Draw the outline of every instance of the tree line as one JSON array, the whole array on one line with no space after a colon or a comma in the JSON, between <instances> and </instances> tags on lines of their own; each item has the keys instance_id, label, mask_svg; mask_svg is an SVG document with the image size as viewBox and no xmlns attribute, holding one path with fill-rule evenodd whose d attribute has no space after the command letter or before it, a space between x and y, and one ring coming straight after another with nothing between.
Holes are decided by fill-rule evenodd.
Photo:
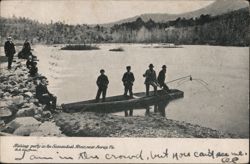
<instances>
[{"instance_id":1,"label":"tree line","mask_svg":"<svg viewBox=\"0 0 250 164\"><path fill-rule=\"evenodd\" d=\"M71 44L110 43L114 42L125 43L164 43L187 44L204 44L221 45L244 46L249 46L250 40L249 28L250 22L249 11L247 7L243 9L238 10L218 16L202 15L196 18L192 18L188 19L184 18L178 18L175 20L159 23L151 20L144 22L140 17L134 21L120 24L116 24L111 27L104 27L100 25L90 26L85 24L71 25L60 22L51 23L47 24L25 18L6 18L0 17L0 31L1 29L0 38L2 44L7 36L10 35L16 40L24 41L26 38L30 40L34 43L55 44Z\"/></svg>"}]
</instances>

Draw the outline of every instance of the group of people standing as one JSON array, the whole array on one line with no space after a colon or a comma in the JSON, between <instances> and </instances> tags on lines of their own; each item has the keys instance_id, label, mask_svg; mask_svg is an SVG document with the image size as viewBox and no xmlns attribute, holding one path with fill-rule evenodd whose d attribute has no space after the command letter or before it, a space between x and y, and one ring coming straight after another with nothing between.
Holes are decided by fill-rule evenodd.
<instances>
[{"instance_id":1,"label":"group of people standing","mask_svg":"<svg viewBox=\"0 0 250 164\"><path fill-rule=\"evenodd\" d=\"M156 74L153 64L150 64L149 67L143 75L144 78L145 76L145 81L144 83L146 87L146 96L149 96L149 90L151 85L154 89L154 95L157 95L157 87L163 88L167 92L169 91L169 87L167 86L165 82L166 74L166 70L167 68L165 64L164 66L163 64L162 69L159 73L157 78ZM131 66L127 66L126 69L127 70L124 74L122 78L122 80L124 87L124 96L128 96L128 91L129 93L129 97L133 97L133 84L135 80L134 74L131 71ZM102 100L105 101L107 88L108 88L109 81L107 76L104 74L105 72L102 68L100 71L101 75L97 78L97 82L98 89L96 97L96 99L98 102L102 93Z\"/></svg>"},{"instance_id":2,"label":"group of people standing","mask_svg":"<svg viewBox=\"0 0 250 164\"><path fill-rule=\"evenodd\" d=\"M29 75L35 80L36 86L36 97L41 104L45 104L47 109L55 109L56 105L57 97L52 94L48 91L47 87L48 83L46 77L38 75L37 61L38 61L36 56L32 54L31 50L32 50L29 42L28 39L26 39L23 45L22 49L18 54L18 58L21 59L26 59L26 66L29 71ZM14 55L16 52L15 46L13 42L11 37L8 37L6 42L5 43L4 48L6 57L8 57L8 70L11 70L12 66L13 59Z\"/></svg>"}]
</instances>

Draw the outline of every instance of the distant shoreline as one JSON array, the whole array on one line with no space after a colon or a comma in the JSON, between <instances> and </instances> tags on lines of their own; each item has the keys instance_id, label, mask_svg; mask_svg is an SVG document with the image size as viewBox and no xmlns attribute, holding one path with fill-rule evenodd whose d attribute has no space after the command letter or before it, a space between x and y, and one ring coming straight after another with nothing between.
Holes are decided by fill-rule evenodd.
<instances>
[{"instance_id":1,"label":"distant shoreline","mask_svg":"<svg viewBox=\"0 0 250 164\"><path fill-rule=\"evenodd\" d=\"M92 43L92 45L111 44L124 44L128 45L132 44L130 45L137 44L145 45L158 44L156 45L163 44L169 44L167 43L156 42L154 43L136 42L132 43L128 42L129 43L119 42L104 42L102 43ZM249 47L250 49L250 46L244 45L238 46L230 45L226 45L210 44L178 44L176 45L189 46L214 46L231 47ZM31 45L37 45L52 46L69 45L79 45L79 43L72 44L67 43L53 44L39 43L35 43ZM19 43L14 45L18 47L20 46L23 46L23 44ZM3 47L4 45L4 43L0 43L0 47ZM15 44L15 41L14 42Z\"/></svg>"}]
</instances>

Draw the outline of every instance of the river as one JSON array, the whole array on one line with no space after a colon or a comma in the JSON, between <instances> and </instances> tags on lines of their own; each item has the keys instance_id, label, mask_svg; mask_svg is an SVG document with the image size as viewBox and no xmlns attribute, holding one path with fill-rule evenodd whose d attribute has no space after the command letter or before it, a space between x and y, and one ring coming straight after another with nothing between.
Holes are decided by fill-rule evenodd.
<instances>
[{"instance_id":1,"label":"river","mask_svg":"<svg viewBox=\"0 0 250 164\"><path fill-rule=\"evenodd\" d=\"M136 79L134 85L134 92L140 92L145 90L143 74L150 63L154 63L157 74L160 70L162 65L167 65L167 81L192 74L194 81L174 82L169 84L169 88L176 88L185 92L184 98L169 103L166 109L166 118L192 123L226 132L235 133L245 137L249 137L249 48L245 47L202 46L196 45L185 45L181 48L154 48L150 45L140 44L99 44L100 50L82 51L70 51L60 50L61 45L50 46L40 45L33 46L35 55L39 57L39 72L45 75L49 80L49 90L53 93L57 95L59 104L84 100L94 98L97 90L96 81L100 69L104 68L110 82L109 87L107 92L107 96L118 95L123 94L123 86L121 79L127 65L131 66ZM124 52L112 52L108 49L122 47ZM145 110L135 110L133 115L144 115Z\"/></svg>"}]
</instances>

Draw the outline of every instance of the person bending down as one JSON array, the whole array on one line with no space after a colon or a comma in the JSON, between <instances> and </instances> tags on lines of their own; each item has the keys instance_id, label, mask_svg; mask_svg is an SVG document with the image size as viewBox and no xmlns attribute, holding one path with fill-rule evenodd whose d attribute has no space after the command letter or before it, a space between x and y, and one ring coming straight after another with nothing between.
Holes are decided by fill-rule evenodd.
<instances>
[{"instance_id":1,"label":"person bending down","mask_svg":"<svg viewBox=\"0 0 250 164\"><path fill-rule=\"evenodd\" d=\"M162 68L162 70L160 71L157 79L160 86L162 88L167 91L170 91L169 87L167 86L165 82L166 74L166 67L167 69L166 65L163 65Z\"/></svg>"}]
</instances>

